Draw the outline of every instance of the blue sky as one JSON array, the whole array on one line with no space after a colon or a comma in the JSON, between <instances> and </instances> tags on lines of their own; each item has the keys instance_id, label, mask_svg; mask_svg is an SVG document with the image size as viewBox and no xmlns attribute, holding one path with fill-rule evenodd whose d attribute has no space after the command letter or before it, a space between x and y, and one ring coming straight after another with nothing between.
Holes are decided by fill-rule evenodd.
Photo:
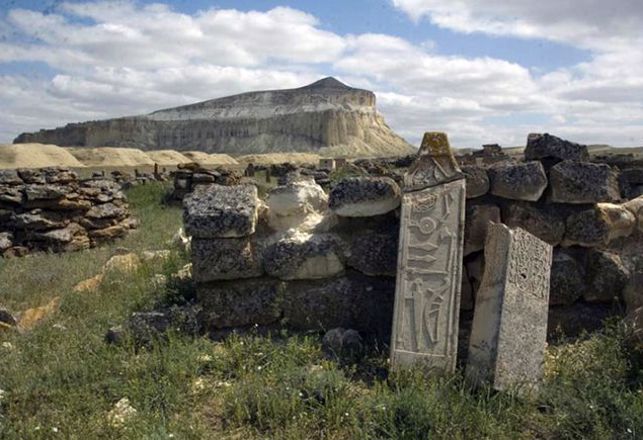
<instances>
[{"instance_id":1,"label":"blue sky","mask_svg":"<svg viewBox=\"0 0 643 440\"><path fill-rule=\"evenodd\" d=\"M369 88L378 95L378 107L393 128L414 144L425 130L445 130L457 146L476 146L495 141L505 145L522 145L531 131L547 131L581 142L634 146L643 145L643 35L643 3L638 0L617 0L607 3L596 0L577 0L571 5L555 0L528 1L524 0L386 0L318 1L230 0L104 1L0 0L0 112L0 142L10 142L18 133L78 121L140 113L249 90L299 86L330 74L354 86Z\"/></svg>"}]
</instances>

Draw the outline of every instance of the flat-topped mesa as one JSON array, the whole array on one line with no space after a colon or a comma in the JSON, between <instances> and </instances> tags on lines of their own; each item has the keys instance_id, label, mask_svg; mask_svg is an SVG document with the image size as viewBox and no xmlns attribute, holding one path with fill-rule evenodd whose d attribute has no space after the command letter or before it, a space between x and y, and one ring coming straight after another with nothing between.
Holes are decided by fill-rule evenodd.
<instances>
[{"instance_id":1,"label":"flat-topped mesa","mask_svg":"<svg viewBox=\"0 0 643 440\"><path fill-rule=\"evenodd\" d=\"M157 111L145 115L69 124L64 127L31 133L22 133L13 143L43 142L66 146L104 146L135 147L145 150L168 149L205 151L211 153L247 154L277 152L315 152L322 155L363 156L390 156L408 154L414 151L410 145L390 129L375 107L376 99L373 92L350 87L330 77L300 88L292 89L250 92Z\"/></svg>"}]
</instances>

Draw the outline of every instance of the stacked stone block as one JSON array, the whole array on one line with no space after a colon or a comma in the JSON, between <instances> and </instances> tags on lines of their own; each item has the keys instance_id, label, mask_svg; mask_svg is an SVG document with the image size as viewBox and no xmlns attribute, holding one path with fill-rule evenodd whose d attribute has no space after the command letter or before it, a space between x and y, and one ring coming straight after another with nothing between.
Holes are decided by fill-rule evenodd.
<instances>
[{"instance_id":1,"label":"stacked stone block","mask_svg":"<svg viewBox=\"0 0 643 440\"><path fill-rule=\"evenodd\" d=\"M109 179L96 179L80 180L74 171L63 168L0 170L0 256L21 256L34 251L66 252L86 249L125 235L137 224L130 216L126 199L118 184Z\"/></svg>"}]
</instances>

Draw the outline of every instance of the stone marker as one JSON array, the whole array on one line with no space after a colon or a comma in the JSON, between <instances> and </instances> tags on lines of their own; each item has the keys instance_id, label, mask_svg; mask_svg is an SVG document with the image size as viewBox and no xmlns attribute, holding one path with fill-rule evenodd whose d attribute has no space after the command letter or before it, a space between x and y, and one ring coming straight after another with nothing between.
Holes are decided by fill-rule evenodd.
<instances>
[{"instance_id":1,"label":"stone marker","mask_svg":"<svg viewBox=\"0 0 643 440\"><path fill-rule=\"evenodd\" d=\"M402 205L395 300L391 346L391 359L393 367L421 364L446 372L454 371L456 363L464 233L465 180L452 155L446 135L442 133L426 133L416 160L404 178L404 192Z\"/></svg>"},{"instance_id":2,"label":"stone marker","mask_svg":"<svg viewBox=\"0 0 643 440\"><path fill-rule=\"evenodd\" d=\"M477 383L490 383L494 389L505 390L515 387L519 391L529 391L537 387L543 373L544 352L546 343L552 247L538 238L519 228L513 230L500 223L489 226L485 251L485 271L482 283L477 293L466 371L466 376Z\"/></svg>"}]
</instances>

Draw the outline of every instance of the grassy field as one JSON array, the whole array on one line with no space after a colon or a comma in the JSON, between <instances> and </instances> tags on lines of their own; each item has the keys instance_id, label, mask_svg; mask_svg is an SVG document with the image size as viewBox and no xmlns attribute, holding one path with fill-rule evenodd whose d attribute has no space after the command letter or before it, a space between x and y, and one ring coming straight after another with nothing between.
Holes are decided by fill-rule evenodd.
<instances>
[{"instance_id":1,"label":"grassy field","mask_svg":"<svg viewBox=\"0 0 643 440\"><path fill-rule=\"evenodd\" d=\"M45 304L54 296L61 296L61 309L29 333L0 332L0 439L465 439L643 439L643 402L641 356L624 343L624 329L616 321L601 333L583 339L550 347L546 361L547 378L539 397L523 401L509 394L471 389L459 374L439 378L420 370L397 374L389 373L385 347L370 347L366 357L356 364L340 364L323 356L319 334L280 334L269 337L255 335L235 336L220 344L206 338L174 333L141 350L128 340L120 345L108 345L103 338L108 327L122 323L133 311L146 310L174 295L151 282L155 273L171 274L187 261L177 250L168 262L145 264L133 274L110 276L96 293L72 293L72 285L97 273L118 246L137 251L168 248L167 242L180 225L180 209L159 205L164 189L160 184L133 188L128 194L134 213L141 221L140 230L110 247L63 255L36 255L21 259L0 260L0 303L15 311ZM123 397L137 412L121 423L109 414Z\"/></svg>"}]
</instances>

